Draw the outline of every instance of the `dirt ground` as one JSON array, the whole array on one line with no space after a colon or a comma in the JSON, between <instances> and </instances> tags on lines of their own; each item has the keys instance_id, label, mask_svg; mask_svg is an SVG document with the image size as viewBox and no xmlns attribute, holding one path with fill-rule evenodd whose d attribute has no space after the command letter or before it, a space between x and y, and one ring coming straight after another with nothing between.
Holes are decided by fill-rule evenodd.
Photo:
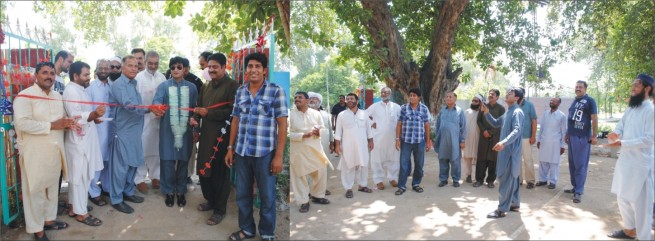
<instances>
[{"instance_id":1,"label":"dirt ground","mask_svg":"<svg viewBox=\"0 0 655 241\"><path fill-rule=\"evenodd\" d=\"M464 183L458 188L452 187L452 179L445 187L438 187L438 171L439 167L435 152L431 150L426 156L422 186L426 190L422 193L416 193L410 189L401 196L394 195L395 189L385 182L386 190L376 190L371 194L355 191L352 199L344 198L345 191L341 185L339 171L330 171L328 177L328 188L333 194L326 197L332 202L327 205L311 204L309 213L298 213L299 205L293 202L291 206L291 223L290 238L296 240L333 240L337 239L396 240L418 240L433 239L466 240L470 239L489 240L495 239L508 240L524 240L533 239L552 240L556 239L575 240L607 240L606 233L622 228L615 195L610 192L611 181L616 158L608 156L608 151L593 147L582 203L576 204L572 202L572 194L563 193L563 189L571 188L566 153L562 157L559 178L556 189L548 189L544 186L527 189L525 184L520 187L521 208L519 212L508 212L507 217L496 220L487 218L486 215L496 209L498 204L498 180L495 188L491 189L485 186L474 188L472 184ZM535 171L538 171L537 148L533 147L535 159ZM339 160L330 154L332 162L336 167ZM375 187L369 173L369 188Z\"/></svg>"},{"instance_id":2,"label":"dirt ground","mask_svg":"<svg viewBox=\"0 0 655 241\"><path fill-rule=\"evenodd\" d=\"M197 205L205 201L202 195L199 185L194 185L193 190L189 189L187 196L187 205L181 208L176 205L172 207L166 207L164 203L165 197L157 190L151 189L146 196L137 191L137 195L145 197L145 201L139 204L127 203L136 210L131 214L125 214L118 211L109 205L99 207L89 202L94 209L90 213L104 222L100 227L92 227L79 223L65 215L58 216L56 220L65 221L71 226L67 229L59 231L47 231L48 237L52 240L211 240L227 240L229 234L239 230L237 208L235 200L235 190L233 189L229 198L228 211L225 218L219 225L209 226L205 222L210 216L212 212L201 212L196 209ZM289 240L289 209L277 212L276 235L279 240ZM33 236L26 233L24 227L13 229L2 226L1 240L33 240ZM256 224L259 218L259 209L255 208L254 214ZM198 176L194 176L195 183Z\"/></svg>"}]
</instances>

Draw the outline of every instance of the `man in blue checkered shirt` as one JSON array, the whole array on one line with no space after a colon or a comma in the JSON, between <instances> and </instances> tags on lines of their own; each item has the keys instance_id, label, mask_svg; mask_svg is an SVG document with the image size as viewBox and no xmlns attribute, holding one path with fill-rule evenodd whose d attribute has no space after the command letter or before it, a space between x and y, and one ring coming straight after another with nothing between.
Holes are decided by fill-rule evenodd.
<instances>
[{"instance_id":1,"label":"man in blue checkered shirt","mask_svg":"<svg viewBox=\"0 0 655 241\"><path fill-rule=\"evenodd\" d=\"M409 97L410 103L401 106L401 110L396 129L396 149L400 150L400 165L398 189L394 194L401 195L406 191L406 182L411 168L410 157L413 153L414 161L414 170L412 184L412 189L421 194L424 191L420 185L423 174L424 158L425 152L429 151L431 145L426 145L430 140L429 112L427 106L420 102L421 94L419 88L414 88L409 91Z\"/></svg>"},{"instance_id":2,"label":"man in blue checkered shirt","mask_svg":"<svg viewBox=\"0 0 655 241\"><path fill-rule=\"evenodd\" d=\"M252 187L256 179L261 201L259 231L262 240L274 240L276 223L276 175L283 170L283 156L287 135L287 120L288 112L286 95L282 87L264 80L267 73L267 57L261 53L253 53L245 57L247 82L237 90L232 117L228 150L225 159L226 166L230 167L234 164L236 175L236 200L239 211L238 218L240 230L229 235L229 240L238 240L254 238L256 234L256 226L253 216L253 202Z\"/></svg>"}]
</instances>

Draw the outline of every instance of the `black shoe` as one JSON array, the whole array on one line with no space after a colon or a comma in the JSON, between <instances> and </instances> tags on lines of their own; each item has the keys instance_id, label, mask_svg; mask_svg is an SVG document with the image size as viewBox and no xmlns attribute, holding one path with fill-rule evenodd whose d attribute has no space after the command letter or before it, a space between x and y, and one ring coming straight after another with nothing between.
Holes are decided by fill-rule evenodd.
<instances>
[{"instance_id":1,"label":"black shoe","mask_svg":"<svg viewBox=\"0 0 655 241\"><path fill-rule=\"evenodd\" d=\"M166 196L165 203L167 207L172 207L174 204L174 199L175 195L173 194L166 194Z\"/></svg>"},{"instance_id":2,"label":"black shoe","mask_svg":"<svg viewBox=\"0 0 655 241\"><path fill-rule=\"evenodd\" d=\"M570 188L572 189L565 189L564 192L567 193L574 193L575 192L574 188Z\"/></svg>"},{"instance_id":3,"label":"black shoe","mask_svg":"<svg viewBox=\"0 0 655 241\"><path fill-rule=\"evenodd\" d=\"M307 203L303 204L301 204L301 206L299 210L300 213L305 213L309 211L309 209L310 205L308 201Z\"/></svg>"},{"instance_id":4,"label":"black shoe","mask_svg":"<svg viewBox=\"0 0 655 241\"><path fill-rule=\"evenodd\" d=\"M538 182L537 182L535 186L543 186L547 185L547 182L543 181L544 182L540 181Z\"/></svg>"},{"instance_id":5,"label":"black shoe","mask_svg":"<svg viewBox=\"0 0 655 241\"><path fill-rule=\"evenodd\" d=\"M488 185L488 188L494 188L495 186L493 182L489 183L488 183L487 187Z\"/></svg>"},{"instance_id":6,"label":"black shoe","mask_svg":"<svg viewBox=\"0 0 655 241\"><path fill-rule=\"evenodd\" d=\"M581 194L576 194L578 193L574 194L573 198L573 202L576 203L580 203L581 201Z\"/></svg>"},{"instance_id":7,"label":"black shoe","mask_svg":"<svg viewBox=\"0 0 655 241\"><path fill-rule=\"evenodd\" d=\"M179 207L184 207L186 204L185 194L177 194L177 201L178 199L177 203Z\"/></svg>"},{"instance_id":8,"label":"black shoe","mask_svg":"<svg viewBox=\"0 0 655 241\"><path fill-rule=\"evenodd\" d=\"M454 182L453 185L453 187L457 187L456 188L460 186L460 183L458 182Z\"/></svg>"},{"instance_id":9,"label":"black shoe","mask_svg":"<svg viewBox=\"0 0 655 241\"><path fill-rule=\"evenodd\" d=\"M513 212L519 212L520 207L518 206L510 206L510 209L509 210Z\"/></svg>"},{"instance_id":10,"label":"black shoe","mask_svg":"<svg viewBox=\"0 0 655 241\"><path fill-rule=\"evenodd\" d=\"M473 185L473 187L479 187L483 185L483 183L479 182L475 182Z\"/></svg>"},{"instance_id":11,"label":"black shoe","mask_svg":"<svg viewBox=\"0 0 655 241\"><path fill-rule=\"evenodd\" d=\"M446 181L441 181L438 185L439 187L443 187L443 186L447 185L448 182Z\"/></svg>"},{"instance_id":12,"label":"black shoe","mask_svg":"<svg viewBox=\"0 0 655 241\"><path fill-rule=\"evenodd\" d=\"M465 181L468 183L472 183L472 180L471 175L469 175L467 176Z\"/></svg>"},{"instance_id":13,"label":"black shoe","mask_svg":"<svg viewBox=\"0 0 655 241\"><path fill-rule=\"evenodd\" d=\"M535 187L534 183L530 182L529 182L526 187L527 189L531 189Z\"/></svg>"},{"instance_id":14,"label":"black shoe","mask_svg":"<svg viewBox=\"0 0 655 241\"><path fill-rule=\"evenodd\" d=\"M187 184L193 184L192 178L191 177L187 177Z\"/></svg>"},{"instance_id":15,"label":"black shoe","mask_svg":"<svg viewBox=\"0 0 655 241\"><path fill-rule=\"evenodd\" d=\"M46 234L45 232L44 232L42 237L38 237L37 234L37 233L32 234L34 235L34 239L37 241L49 241L49 239Z\"/></svg>"},{"instance_id":16,"label":"black shoe","mask_svg":"<svg viewBox=\"0 0 655 241\"><path fill-rule=\"evenodd\" d=\"M135 203L140 203L144 202L144 198L136 195L128 196L127 195L123 195L124 202L125 201L127 201Z\"/></svg>"},{"instance_id":17,"label":"black shoe","mask_svg":"<svg viewBox=\"0 0 655 241\"><path fill-rule=\"evenodd\" d=\"M552 183L548 185L548 189L555 189L556 188L556 184L554 184Z\"/></svg>"},{"instance_id":18,"label":"black shoe","mask_svg":"<svg viewBox=\"0 0 655 241\"><path fill-rule=\"evenodd\" d=\"M112 208L113 207L117 210L124 213L129 214L134 212L134 209L128 205L124 202L122 202L118 204L112 204Z\"/></svg>"},{"instance_id":19,"label":"black shoe","mask_svg":"<svg viewBox=\"0 0 655 241\"><path fill-rule=\"evenodd\" d=\"M492 212L487 215L487 218L497 219L498 218L502 218L506 216L506 213L499 210L496 210Z\"/></svg>"}]
</instances>

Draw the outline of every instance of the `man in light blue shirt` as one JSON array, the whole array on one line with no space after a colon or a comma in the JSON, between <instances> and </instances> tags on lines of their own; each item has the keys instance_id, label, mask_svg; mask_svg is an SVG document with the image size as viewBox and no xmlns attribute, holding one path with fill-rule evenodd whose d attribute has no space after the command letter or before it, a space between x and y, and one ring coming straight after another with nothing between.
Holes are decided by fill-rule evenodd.
<instances>
[{"instance_id":1,"label":"man in light blue shirt","mask_svg":"<svg viewBox=\"0 0 655 241\"><path fill-rule=\"evenodd\" d=\"M109 151L109 121L104 121L100 123L96 123L96 127L98 134L98 140L102 155L104 169L100 171L97 171L91 182L89 190L89 195L90 201L99 206L103 206L107 204L101 197L100 199L101 190L97 183L99 179L102 184L102 191L109 192L110 188L110 184L108 172ZM108 78L110 69L110 62L106 59L99 59L96 64L96 70L95 72L98 78L90 83L86 90L92 102L96 102L109 103L110 86ZM106 119L109 115L109 110L102 116ZM93 109L97 108L99 106L94 104Z\"/></svg>"},{"instance_id":2,"label":"man in light blue shirt","mask_svg":"<svg viewBox=\"0 0 655 241\"><path fill-rule=\"evenodd\" d=\"M532 147L536 142L537 116L533 103L524 98L521 103L519 101L519 106L523 112L525 116L526 120L523 124L522 133L522 152L521 173L519 182L520 186L525 179L527 183L527 189L531 189L535 187L535 175L533 158ZM524 89L521 86L521 92L525 93Z\"/></svg>"},{"instance_id":3,"label":"man in light blue shirt","mask_svg":"<svg viewBox=\"0 0 655 241\"><path fill-rule=\"evenodd\" d=\"M453 91L446 93L445 101L446 106L442 107L435 125L435 150L438 154L439 164L439 178L440 182L437 186L442 187L448 184L448 173L450 169L454 187L460 187L461 167L461 162L462 150L465 146L466 128L466 121L464 113L462 109L456 105L457 96Z\"/></svg>"}]
</instances>

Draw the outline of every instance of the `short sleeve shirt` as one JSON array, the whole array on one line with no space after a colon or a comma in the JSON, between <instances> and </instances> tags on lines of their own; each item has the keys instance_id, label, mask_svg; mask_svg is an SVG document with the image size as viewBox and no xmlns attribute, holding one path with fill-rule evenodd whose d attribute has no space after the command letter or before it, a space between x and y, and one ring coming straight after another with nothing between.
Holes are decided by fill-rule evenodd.
<instances>
[{"instance_id":1,"label":"short sleeve shirt","mask_svg":"<svg viewBox=\"0 0 655 241\"><path fill-rule=\"evenodd\" d=\"M536 120L537 119L537 115L534 106L534 104L526 100L524 100L520 107L522 110L524 114L526 119L523 123L522 134L522 138L530 138L532 133L532 120Z\"/></svg>"},{"instance_id":2,"label":"short sleeve shirt","mask_svg":"<svg viewBox=\"0 0 655 241\"><path fill-rule=\"evenodd\" d=\"M401 106L401 109L398 121L402 123L402 132L400 137L403 142L414 144L421 143L425 141L425 129L424 125L429 121L428 107L423 104L419 103L416 109L412 109L411 104L408 103Z\"/></svg>"},{"instance_id":3,"label":"short sleeve shirt","mask_svg":"<svg viewBox=\"0 0 655 241\"><path fill-rule=\"evenodd\" d=\"M591 115L597 114L597 106L595 100L591 97L585 94L582 98L575 98L569 109L567 124L567 134L571 136L591 137L592 133L591 128Z\"/></svg>"}]
</instances>

